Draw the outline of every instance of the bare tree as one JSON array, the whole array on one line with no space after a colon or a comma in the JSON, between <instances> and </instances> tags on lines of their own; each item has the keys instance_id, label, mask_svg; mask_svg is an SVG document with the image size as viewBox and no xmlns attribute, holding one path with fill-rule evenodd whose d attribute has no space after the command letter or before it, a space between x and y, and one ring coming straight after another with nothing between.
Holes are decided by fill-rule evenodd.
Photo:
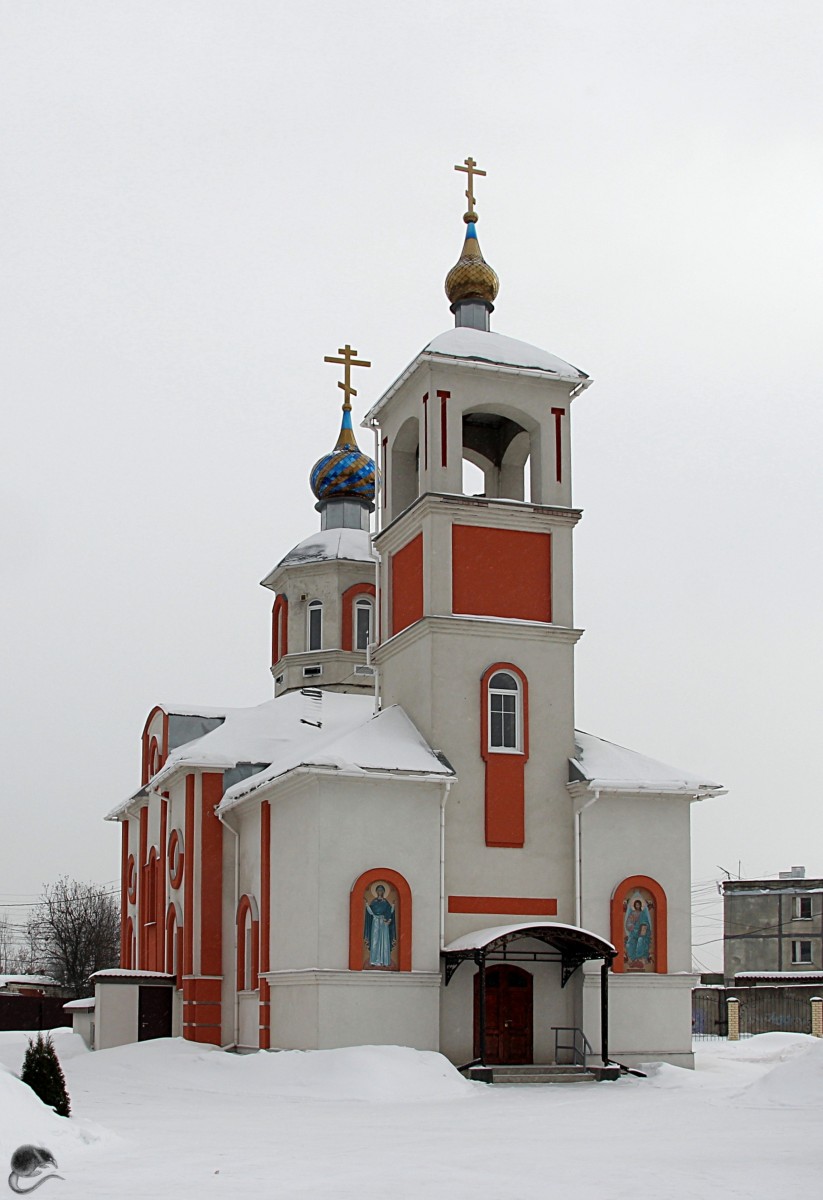
<instances>
[{"instance_id":1,"label":"bare tree","mask_svg":"<svg viewBox=\"0 0 823 1200\"><path fill-rule=\"evenodd\" d=\"M120 917L118 900L111 891L96 885L62 877L54 883L46 886L40 900L33 910L28 923L28 938L34 969L51 976L72 990L78 997L88 991L90 977L95 971L117 966L119 962Z\"/></svg>"},{"instance_id":2,"label":"bare tree","mask_svg":"<svg viewBox=\"0 0 823 1200\"><path fill-rule=\"evenodd\" d=\"M21 945L19 933L7 916L3 915L0 919L0 974L7 975L26 974L29 968L28 957L25 947Z\"/></svg>"}]
</instances>

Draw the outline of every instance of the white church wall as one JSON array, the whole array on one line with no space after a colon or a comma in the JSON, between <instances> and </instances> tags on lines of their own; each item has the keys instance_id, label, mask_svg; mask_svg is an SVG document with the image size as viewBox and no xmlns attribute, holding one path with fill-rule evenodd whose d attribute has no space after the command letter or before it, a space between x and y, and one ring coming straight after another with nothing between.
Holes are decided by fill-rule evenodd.
<instances>
[{"instance_id":1,"label":"white church wall","mask_svg":"<svg viewBox=\"0 0 823 1200\"><path fill-rule=\"evenodd\" d=\"M439 1006L440 972L382 973L307 970L300 972L284 972L270 975L271 995L272 1046L276 1048L322 1049L351 1045L404 1045L423 1050L437 1050L439 1046Z\"/></svg>"},{"instance_id":2,"label":"white church wall","mask_svg":"<svg viewBox=\"0 0 823 1200\"><path fill-rule=\"evenodd\" d=\"M325 778L320 779L319 836L319 859L322 866L319 882L320 914L318 965L329 968L348 967L349 949L350 892L357 878L369 869L386 868L399 872L406 880L412 892L412 969L439 971L440 884L440 815L441 785L397 779Z\"/></svg>"},{"instance_id":3,"label":"white church wall","mask_svg":"<svg viewBox=\"0 0 823 1200\"><path fill-rule=\"evenodd\" d=\"M247 992L241 992L237 998L238 1014L238 1030L237 1043L240 1047L257 1049L259 1045L259 994L256 990Z\"/></svg>"},{"instance_id":4,"label":"white church wall","mask_svg":"<svg viewBox=\"0 0 823 1200\"><path fill-rule=\"evenodd\" d=\"M615 888L625 879L634 875L646 875L657 881L666 893L668 922L667 955L669 972L691 972L691 879L690 856L690 803L688 797L633 794L602 793L600 799L583 811L581 821L581 843L582 925L611 941L611 899Z\"/></svg>"},{"instance_id":5,"label":"white church wall","mask_svg":"<svg viewBox=\"0 0 823 1200\"><path fill-rule=\"evenodd\" d=\"M609 974L609 1057L630 1067L642 1062L663 1061L689 1068L694 1066L691 1035L692 1021L692 989L699 981L699 976L685 973L664 975L646 974L641 975ZM585 971L583 992L584 1028L596 1050L600 1052L600 972Z\"/></svg>"},{"instance_id":6,"label":"white church wall","mask_svg":"<svg viewBox=\"0 0 823 1200\"><path fill-rule=\"evenodd\" d=\"M282 784L268 796L271 802L271 970L315 967L318 961L319 898L320 874L318 827L319 782L315 776L300 775Z\"/></svg>"}]
</instances>

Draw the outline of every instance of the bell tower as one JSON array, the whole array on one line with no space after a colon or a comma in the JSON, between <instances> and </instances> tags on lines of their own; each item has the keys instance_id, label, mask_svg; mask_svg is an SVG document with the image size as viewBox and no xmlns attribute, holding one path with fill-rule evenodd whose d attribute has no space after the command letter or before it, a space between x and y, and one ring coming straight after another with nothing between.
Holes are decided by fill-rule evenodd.
<instances>
[{"instance_id":1,"label":"bell tower","mask_svg":"<svg viewBox=\"0 0 823 1200\"><path fill-rule=\"evenodd\" d=\"M445 280L456 327L432 340L370 410L365 421L377 431L382 480L378 504L379 643L373 655L382 707L399 702L423 734L451 763L459 777L446 807L446 942L481 926L556 914L561 921L573 921L573 818L567 787L569 758L573 756L573 648L581 633L572 624L572 532L581 515L571 501L570 421L572 401L592 381L582 372L548 352L489 330L499 279L480 251L473 188L480 171L472 158L456 169L468 173L466 228L462 253ZM483 493L471 496L463 490L464 460L482 469Z\"/></svg>"}]
</instances>

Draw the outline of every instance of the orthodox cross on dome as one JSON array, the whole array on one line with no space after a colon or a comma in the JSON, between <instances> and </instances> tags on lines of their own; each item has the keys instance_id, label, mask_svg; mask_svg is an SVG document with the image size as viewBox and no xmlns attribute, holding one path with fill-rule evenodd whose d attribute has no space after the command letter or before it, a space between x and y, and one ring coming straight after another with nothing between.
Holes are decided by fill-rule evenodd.
<instances>
[{"instance_id":1,"label":"orthodox cross on dome","mask_svg":"<svg viewBox=\"0 0 823 1200\"><path fill-rule=\"evenodd\" d=\"M344 366L344 381L338 381L338 387L344 391L344 411L351 411L350 396L357 396L357 391L351 385L351 367L356 366L370 368L371 362L357 359L358 352L347 343L343 348L338 348L338 354L343 357L324 356L324 362L340 364Z\"/></svg>"},{"instance_id":2,"label":"orthodox cross on dome","mask_svg":"<svg viewBox=\"0 0 823 1200\"><path fill-rule=\"evenodd\" d=\"M480 176L486 176L486 171L478 168L476 162L470 157L464 160L465 165L455 165L454 169L459 172L466 173L468 177L468 186L465 193L468 203L468 210L464 215L464 220L467 224L478 221L478 217L474 207L475 203L475 199L473 191L473 180L475 175Z\"/></svg>"}]
</instances>

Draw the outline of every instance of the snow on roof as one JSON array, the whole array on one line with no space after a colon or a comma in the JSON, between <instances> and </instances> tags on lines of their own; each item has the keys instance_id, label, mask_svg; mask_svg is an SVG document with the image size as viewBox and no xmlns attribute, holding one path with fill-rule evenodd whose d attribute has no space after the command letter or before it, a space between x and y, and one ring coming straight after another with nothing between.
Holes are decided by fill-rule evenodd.
<instances>
[{"instance_id":1,"label":"snow on roof","mask_svg":"<svg viewBox=\"0 0 823 1200\"><path fill-rule=\"evenodd\" d=\"M279 562L262 582L263 586L269 586L272 578L283 566L303 565L334 560L343 560L372 563L376 562L376 555L372 547L370 534L367 530L348 528L335 528L316 532L298 544Z\"/></svg>"},{"instance_id":2,"label":"snow on roof","mask_svg":"<svg viewBox=\"0 0 823 1200\"><path fill-rule=\"evenodd\" d=\"M758 971L736 972L734 976L735 980L752 979L772 979L776 980L811 979L818 980L823 978L823 971L815 970L807 971Z\"/></svg>"},{"instance_id":3,"label":"snow on roof","mask_svg":"<svg viewBox=\"0 0 823 1200\"><path fill-rule=\"evenodd\" d=\"M89 979L123 979L132 978L136 980L147 978L154 978L172 981L176 976L165 972L119 968L111 968L98 971L91 975Z\"/></svg>"},{"instance_id":4,"label":"snow on roof","mask_svg":"<svg viewBox=\"0 0 823 1200\"><path fill-rule=\"evenodd\" d=\"M226 812L245 797L300 766L337 770L347 773L389 772L426 778L453 778L454 772L431 749L403 710L396 704L374 715L372 698L323 692L321 701L314 701L308 713L296 703L298 699L306 706L306 700L302 693L291 693L273 702L280 705L285 700L292 700L292 705L286 716L289 721L299 720L291 739L280 742L270 764L264 771L243 780L228 789L217 811ZM302 712L309 720L299 717Z\"/></svg>"},{"instance_id":5,"label":"snow on roof","mask_svg":"<svg viewBox=\"0 0 823 1200\"><path fill-rule=\"evenodd\" d=\"M594 790L664 793L688 795L704 795L722 791L722 786L705 778L664 763L582 731L575 731L576 755L570 760L572 781L585 780Z\"/></svg>"},{"instance_id":6,"label":"snow on roof","mask_svg":"<svg viewBox=\"0 0 823 1200\"><path fill-rule=\"evenodd\" d=\"M540 371L563 380L576 382L589 379L582 371L549 352L530 344L498 333L463 327L450 329L434 338L425 348L423 353L471 360Z\"/></svg>"},{"instance_id":7,"label":"snow on roof","mask_svg":"<svg viewBox=\"0 0 823 1200\"><path fill-rule=\"evenodd\" d=\"M64 1011L87 1011L95 1008L95 997L92 996L87 998L79 999L68 1002L62 1006Z\"/></svg>"},{"instance_id":8,"label":"snow on roof","mask_svg":"<svg viewBox=\"0 0 823 1200\"><path fill-rule=\"evenodd\" d=\"M178 769L195 766L225 771L242 763L266 767L229 788L220 808L225 811L246 795L301 766L316 766L349 772L389 771L421 776L451 777L454 773L432 751L402 709L394 705L375 716L373 697L307 689L288 693L252 708L226 709L225 721L217 728L172 750L166 762L151 781L151 789L162 787ZM119 820L131 804L131 797L114 808L106 819Z\"/></svg>"},{"instance_id":9,"label":"snow on roof","mask_svg":"<svg viewBox=\"0 0 823 1200\"><path fill-rule=\"evenodd\" d=\"M431 340L389 387L365 416L363 425L367 427L383 406L412 373L420 362L447 358L469 361L505 370L534 372L564 382L587 386L592 382L584 372L549 352L525 342L497 333L464 327L450 329Z\"/></svg>"},{"instance_id":10,"label":"snow on roof","mask_svg":"<svg viewBox=\"0 0 823 1200\"><path fill-rule=\"evenodd\" d=\"M614 951L614 946L600 935L579 927L557 922L528 921L530 922L483 928L461 936L444 947L446 952L480 949L499 938L518 931L538 928L549 932L554 931L560 933L583 934L597 940Z\"/></svg>"},{"instance_id":11,"label":"snow on roof","mask_svg":"<svg viewBox=\"0 0 823 1200\"><path fill-rule=\"evenodd\" d=\"M62 986L59 981L52 978L40 975L33 975L20 974L16 975L0 975L0 990L12 985L35 986L45 986L58 987Z\"/></svg>"}]
</instances>

